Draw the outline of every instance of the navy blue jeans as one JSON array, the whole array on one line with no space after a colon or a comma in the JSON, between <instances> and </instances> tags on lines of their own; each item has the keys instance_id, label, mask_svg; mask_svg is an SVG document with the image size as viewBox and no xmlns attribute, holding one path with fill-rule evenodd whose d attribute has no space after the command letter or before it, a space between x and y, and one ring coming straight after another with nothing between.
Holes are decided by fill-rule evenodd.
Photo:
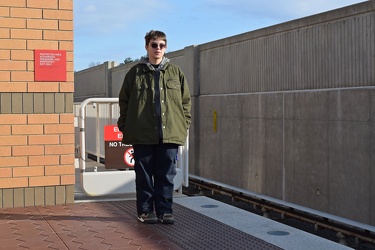
<instances>
[{"instance_id":1,"label":"navy blue jeans","mask_svg":"<svg viewBox=\"0 0 375 250\"><path fill-rule=\"evenodd\" d=\"M159 144L149 145L133 145L135 164L134 168L136 175L136 187L137 211L138 215L155 211L157 216L167 213L172 213L172 209L174 186L173 180L176 174L176 158L178 151L178 144L160 143Z\"/></svg>"}]
</instances>

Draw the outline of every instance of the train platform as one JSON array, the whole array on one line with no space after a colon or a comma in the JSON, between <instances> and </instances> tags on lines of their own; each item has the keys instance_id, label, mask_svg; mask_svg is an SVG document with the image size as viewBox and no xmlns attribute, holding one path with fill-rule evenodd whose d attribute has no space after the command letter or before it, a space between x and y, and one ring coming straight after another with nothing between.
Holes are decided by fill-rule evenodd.
<instances>
[{"instance_id":1,"label":"train platform","mask_svg":"<svg viewBox=\"0 0 375 250\"><path fill-rule=\"evenodd\" d=\"M46 206L0 209L0 250L23 249L87 249L91 250L108 249L155 249L159 250L170 249L216 249L311 249L351 249L345 246L285 225L266 218L203 196L197 196L189 197L179 193L175 193L174 200L174 210L175 224L171 225L157 224L150 225L139 222L136 217L135 194L100 197L87 196L80 188L79 172L77 168L77 176L75 188L75 203L67 205Z\"/></svg>"},{"instance_id":2,"label":"train platform","mask_svg":"<svg viewBox=\"0 0 375 250\"><path fill-rule=\"evenodd\" d=\"M18 208L0 209L0 249L133 249L257 249L351 249L345 246L307 233L206 197L201 196L187 197L176 193L174 200L174 214L176 222L172 225L157 224L151 225L140 223L136 218L134 198L120 198L88 200L81 199L73 204L65 205Z\"/></svg>"},{"instance_id":3,"label":"train platform","mask_svg":"<svg viewBox=\"0 0 375 250\"><path fill-rule=\"evenodd\" d=\"M81 201L68 205L47 206L3 209L0 210L0 249L141 249L297 249L349 249L343 245L315 236L268 219L202 196L189 197L177 196L175 200L174 208L175 224L171 225L158 224L150 225L140 223L136 218L134 199L106 201Z\"/></svg>"}]
</instances>

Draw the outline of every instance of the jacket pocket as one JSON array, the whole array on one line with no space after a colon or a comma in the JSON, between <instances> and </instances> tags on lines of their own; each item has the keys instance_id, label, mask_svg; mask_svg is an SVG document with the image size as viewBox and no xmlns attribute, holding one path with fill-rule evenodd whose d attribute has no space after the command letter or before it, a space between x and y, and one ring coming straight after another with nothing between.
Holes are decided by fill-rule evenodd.
<instances>
[{"instance_id":1,"label":"jacket pocket","mask_svg":"<svg viewBox=\"0 0 375 250\"><path fill-rule=\"evenodd\" d=\"M176 100L181 100L181 85L179 81L174 79L170 79L172 80L168 80L166 84L167 90L167 94L169 99L170 98Z\"/></svg>"}]
</instances>

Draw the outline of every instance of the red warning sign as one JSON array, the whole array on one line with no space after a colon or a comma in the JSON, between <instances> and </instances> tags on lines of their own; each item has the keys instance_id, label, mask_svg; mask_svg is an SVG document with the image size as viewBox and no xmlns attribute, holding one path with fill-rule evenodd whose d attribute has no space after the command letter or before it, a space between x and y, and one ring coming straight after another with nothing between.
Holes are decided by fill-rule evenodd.
<instances>
[{"instance_id":1,"label":"red warning sign","mask_svg":"<svg viewBox=\"0 0 375 250\"><path fill-rule=\"evenodd\" d=\"M124 162L129 166L134 167L134 163L135 165L133 154L134 154L134 150L131 146L131 148L129 148L125 151L124 156Z\"/></svg>"},{"instance_id":2,"label":"red warning sign","mask_svg":"<svg viewBox=\"0 0 375 250\"><path fill-rule=\"evenodd\" d=\"M122 132L120 131L116 125L107 125L105 126L104 127L104 140L107 141L121 141L123 136Z\"/></svg>"},{"instance_id":3,"label":"red warning sign","mask_svg":"<svg viewBox=\"0 0 375 250\"><path fill-rule=\"evenodd\" d=\"M131 145L127 145L122 143L122 139L123 135L116 125L105 125L104 128L105 153L105 168L110 169L123 169L130 168L134 167L134 160L133 156L134 150Z\"/></svg>"},{"instance_id":4,"label":"red warning sign","mask_svg":"<svg viewBox=\"0 0 375 250\"><path fill-rule=\"evenodd\" d=\"M34 50L34 75L35 81L52 81L50 82L61 81L66 82L67 80L66 52L67 51L61 50Z\"/></svg>"}]
</instances>

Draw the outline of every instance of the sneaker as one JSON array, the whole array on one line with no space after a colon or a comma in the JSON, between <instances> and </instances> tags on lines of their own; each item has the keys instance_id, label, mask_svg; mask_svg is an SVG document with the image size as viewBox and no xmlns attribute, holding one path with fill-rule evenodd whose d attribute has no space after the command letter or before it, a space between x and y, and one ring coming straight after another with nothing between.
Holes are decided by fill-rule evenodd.
<instances>
[{"instance_id":1,"label":"sneaker","mask_svg":"<svg viewBox=\"0 0 375 250\"><path fill-rule=\"evenodd\" d=\"M155 213L144 213L140 215L138 215L138 220L143 223L150 224L154 224L158 222L157 217L153 214Z\"/></svg>"},{"instance_id":2,"label":"sneaker","mask_svg":"<svg viewBox=\"0 0 375 250\"><path fill-rule=\"evenodd\" d=\"M159 221L164 224L174 224L174 218L172 214L166 213L167 214L160 215L158 218Z\"/></svg>"}]
</instances>

